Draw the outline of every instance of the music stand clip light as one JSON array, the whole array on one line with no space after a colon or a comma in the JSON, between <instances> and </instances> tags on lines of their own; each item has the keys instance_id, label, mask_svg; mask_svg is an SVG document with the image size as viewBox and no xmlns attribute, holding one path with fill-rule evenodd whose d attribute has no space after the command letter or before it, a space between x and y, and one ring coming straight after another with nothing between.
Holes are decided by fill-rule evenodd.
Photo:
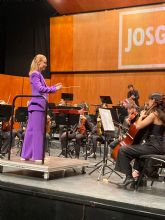
<instances>
[{"instance_id":1,"label":"music stand clip light","mask_svg":"<svg viewBox=\"0 0 165 220\"><path fill-rule=\"evenodd\" d=\"M112 101L110 96L100 96L101 102L104 103L108 104L112 104Z\"/></svg>"}]
</instances>

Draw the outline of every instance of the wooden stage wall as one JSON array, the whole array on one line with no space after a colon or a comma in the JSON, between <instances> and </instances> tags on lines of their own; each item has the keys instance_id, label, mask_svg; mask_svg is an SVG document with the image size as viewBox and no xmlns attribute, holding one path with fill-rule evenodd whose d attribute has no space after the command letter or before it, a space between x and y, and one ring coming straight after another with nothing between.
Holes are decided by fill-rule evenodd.
<instances>
[{"instance_id":1,"label":"wooden stage wall","mask_svg":"<svg viewBox=\"0 0 165 220\"><path fill-rule=\"evenodd\" d=\"M60 93L63 92L74 93L74 103L80 103L81 101L85 101L91 105L96 104L100 104L99 95L107 95L111 96L114 105L118 104L122 100L126 98L127 92L127 85L131 83L138 89L140 96L140 103L142 106L147 99L149 94L153 92L160 92L165 94L165 72L139 72L133 73L104 73L72 74L53 74L51 77L51 85L58 82L62 82L66 86L72 86L70 85L80 86L80 88L63 89L55 95L50 95L50 101L53 102L53 101L58 102L60 98ZM91 111L93 112L94 107L91 106Z\"/></svg>"},{"instance_id":2,"label":"wooden stage wall","mask_svg":"<svg viewBox=\"0 0 165 220\"><path fill-rule=\"evenodd\" d=\"M17 95L31 95L31 91L30 87L29 78L27 77L11 76L13 75L0 74L0 100L4 100L4 101L9 103L7 104L12 104L13 98ZM18 98L16 102L16 106L26 106L26 104L29 99L30 98ZM46 79L47 86L48 85L50 85L50 79Z\"/></svg>"},{"instance_id":3,"label":"wooden stage wall","mask_svg":"<svg viewBox=\"0 0 165 220\"><path fill-rule=\"evenodd\" d=\"M64 16L51 18L50 23L50 49L51 79L46 81L48 85L53 85L58 82L62 82L64 86L79 86L79 88L62 89L55 94L49 94L49 102L59 103L62 92L71 93L75 94L73 103L78 103L85 101L91 105L91 111L93 112L94 108L92 105L100 103L99 95L110 95L115 106L118 102L126 98L128 84L133 84L140 94L140 103L142 106L147 99L149 94L153 92L160 92L165 94L165 69L152 71L139 71L129 70L119 71L118 66L119 19L119 13L128 10L135 10L135 8L129 8L131 9L115 10L91 13L87 13L71 16ZM20 94L31 94L28 77L20 77L4 75L0 75L0 98L7 102L9 97L11 97L9 103L11 103L14 96ZM154 56L158 63L161 58L165 59L160 52ZM16 105L26 106L27 99L20 100ZM143 26L145 21L142 16L141 19L135 19L135 24L141 20L139 24ZM157 24L159 24L159 17L149 16ZM163 5L140 7L146 9L156 7L154 8L165 6ZM161 44L161 47L165 48L165 44ZM149 51L146 59L150 55ZM157 44L152 46L156 48ZM142 56L141 52L138 56ZM165 60L162 60L163 65ZM162 31L162 38L163 36L163 29Z\"/></svg>"},{"instance_id":4,"label":"wooden stage wall","mask_svg":"<svg viewBox=\"0 0 165 220\"><path fill-rule=\"evenodd\" d=\"M154 8L160 8L165 5L158 5L154 6L140 7L125 9L88 13L74 15L54 17L50 19L50 58L52 76L51 77L51 85L61 81L66 86L80 86L80 88L63 89L63 90L55 95L50 95L50 102L59 102L61 92L74 93L74 99L73 103L78 103L85 101L91 105L100 104L99 95L110 95L115 106L118 102L126 98L127 94L127 88L128 84L133 84L140 94L140 103L142 106L147 99L149 94L153 92L160 92L165 94L165 69L159 70L148 70L144 68L145 71L124 69L124 71L120 71L118 66L119 50L119 17L121 12L131 11L144 9L146 10ZM162 55L162 48L165 48L165 44L157 45L155 44L147 48L143 54L144 47L136 47L138 56L132 56L128 58L128 62L136 63L138 59L142 57L146 62L151 61L153 56L156 62L162 59L162 63L165 64L164 51ZM132 19L126 20L126 23L131 20L133 27L144 27L147 25L153 25L159 25L159 17L151 14L148 18L149 22L142 16L146 16L142 14L137 17ZM91 111L95 108L91 106Z\"/></svg>"},{"instance_id":5,"label":"wooden stage wall","mask_svg":"<svg viewBox=\"0 0 165 220\"><path fill-rule=\"evenodd\" d=\"M79 88L75 88L63 89L61 91L57 91L56 94L49 94L49 102L53 102L57 103L60 101L61 93L63 92L74 93L74 99L73 103L79 103L85 101L91 105L91 109L92 113L94 108L92 105L95 104L100 104L99 95L110 95L112 99L114 105L118 104L122 100L126 98L127 90L127 84L133 83L139 91L140 97L140 104L143 105L146 100L148 96L151 92L158 92L165 93L165 77L164 72L149 72L145 73L141 72L131 73L105 73L71 74L51 74L51 80L47 79L47 85L52 85L58 82L62 82L64 86L80 86ZM7 102L10 96L9 104L11 104L14 96L23 94L30 95L31 93L28 77L22 77L0 74L0 98L6 102ZM16 102L16 106L25 106L28 99L20 99Z\"/></svg>"}]
</instances>

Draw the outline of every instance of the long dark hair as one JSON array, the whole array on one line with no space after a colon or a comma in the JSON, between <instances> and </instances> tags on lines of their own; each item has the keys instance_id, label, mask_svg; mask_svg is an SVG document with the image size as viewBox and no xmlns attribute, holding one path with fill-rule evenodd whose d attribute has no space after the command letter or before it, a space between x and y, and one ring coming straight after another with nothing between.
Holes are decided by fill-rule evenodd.
<instances>
[{"instance_id":1,"label":"long dark hair","mask_svg":"<svg viewBox=\"0 0 165 220\"><path fill-rule=\"evenodd\" d=\"M155 101L154 105L155 103L155 108L154 106L153 111L156 111L158 113L158 117L163 123L165 126L165 95L163 95L159 93L153 93L149 96L149 100L150 99Z\"/></svg>"}]
</instances>

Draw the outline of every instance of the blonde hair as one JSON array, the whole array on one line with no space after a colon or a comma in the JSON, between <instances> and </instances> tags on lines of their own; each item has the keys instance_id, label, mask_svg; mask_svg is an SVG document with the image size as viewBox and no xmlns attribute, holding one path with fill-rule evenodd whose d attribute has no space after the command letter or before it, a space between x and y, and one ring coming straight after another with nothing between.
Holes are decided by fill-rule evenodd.
<instances>
[{"instance_id":1,"label":"blonde hair","mask_svg":"<svg viewBox=\"0 0 165 220\"><path fill-rule=\"evenodd\" d=\"M39 64L42 60L46 58L45 56L41 54L37 54L33 59L30 67L29 75L31 75L36 69L38 72L39 68Z\"/></svg>"}]
</instances>

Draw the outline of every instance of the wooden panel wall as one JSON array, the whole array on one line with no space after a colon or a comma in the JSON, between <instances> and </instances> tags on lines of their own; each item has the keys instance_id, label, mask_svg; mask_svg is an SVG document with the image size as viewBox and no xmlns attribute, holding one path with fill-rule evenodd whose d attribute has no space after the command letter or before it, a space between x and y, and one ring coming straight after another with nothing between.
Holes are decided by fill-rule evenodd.
<instances>
[{"instance_id":1,"label":"wooden panel wall","mask_svg":"<svg viewBox=\"0 0 165 220\"><path fill-rule=\"evenodd\" d=\"M78 15L74 15L71 21L71 16L67 17L52 18L51 22L57 21L54 33L58 35L63 41L64 37L62 33L73 32L73 36L69 35L68 44L65 44L66 48L64 48L61 41L56 42L52 36L51 46L56 58L51 58L52 72L64 72L51 75L51 84L61 82L66 86L80 86L80 88L63 89L55 95L50 96L50 101L58 103L62 92L73 92L74 96L74 100L73 103L78 103L85 101L91 105L92 113L94 109L93 105L101 103L99 97L101 95L110 95L115 106L118 102L126 98L127 94L127 88L128 84L133 84L136 89L138 89L140 96L140 103L142 106L147 99L149 94L153 92L160 92L165 94L165 72L156 71L138 72L112 72L118 69L118 36L119 22L118 18L119 12L124 10L117 10L113 11L109 11L93 13L89 13ZM71 44L73 45L71 57L68 58L70 66L64 63L63 59L68 51L71 51ZM71 69L71 65L74 72L67 74L67 71ZM59 20L60 29L58 33L57 24ZM106 70L107 72L99 73L99 70ZM75 71L84 71L84 73L79 73ZM51 28L52 32L54 29L52 26ZM85 73L86 69L89 73ZM111 73L107 71L111 69ZM133 8L128 10L134 10ZM68 24L68 18L70 22Z\"/></svg>"},{"instance_id":2,"label":"wooden panel wall","mask_svg":"<svg viewBox=\"0 0 165 220\"><path fill-rule=\"evenodd\" d=\"M109 70L116 69L117 65L117 57L116 57L118 49L118 13L115 11L107 12L103 12L87 14L78 15L74 16L74 25L73 40L74 38L73 45L73 70L77 71L82 70L82 71L87 70Z\"/></svg>"},{"instance_id":3,"label":"wooden panel wall","mask_svg":"<svg viewBox=\"0 0 165 220\"><path fill-rule=\"evenodd\" d=\"M125 50L123 48L119 48L119 33L121 37L121 34L119 28L119 13L126 11L134 11L139 8L133 8L129 9L126 9L82 14L70 16L66 16L51 18L50 32L50 47L51 55L50 53L51 69L52 72L61 71L67 72L68 71L92 71L115 70L119 69L118 65L118 61L119 57L123 57L122 63L124 61L124 53L119 54L119 49ZM151 55L151 45L146 47L145 43L140 46L134 46L131 52L125 55L127 58L125 62L130 65L135 65L139 64L137 60L136 64L136 57L144 51L145 52L142 57L144 61L144 63L141 61L142 66L148 62L149 65L155 64L159 64L154 56ZM153 25L154 27L155 19L154 14L149 17L148 21L144 20L143 14L136 14L136 19L133 19L135 15L129 14L130 18L128 20L132 21L132 26L126 26L125 34L122 40L123 45L127 47L128 41L128 27L139 27L138 25L143 28L147 25ZM164 46L165 45L161 44L161 49L155 42L152 47L159 55L163 57ZM158 5L156 6L148 6L142 8L144 9L155 8L159 8L163 5ZM149 62L150 58L146 61L146 57L150 55L155 58ZM160 25L162 22L158 20L155 26ZM162 59L164 61L159 61L162 63L165 61ZM132 52L135 51L136 53Z\"/></svg>"},{"instance_id":4,"label":"wooden panel wall","mask_svg":"<svg viewBox=\"0 0 165 220\"><path fill-rule=\"evenodd\" d=\"M91 105L91 112L93 112L94 108L92 105L101 103L99 97L101 95L110 95L112 99L114 105L118 104L122 100L126 98L127 92L127 85L131 83L137 88L140 94L140 104L143 105L147 98L150 93L155 92L160 92L165 94L165 76L164 72L141 72L134 73L106 73L72 74L52 74L51 80L46 80L47 85L53 85L61 81L65 87L70 86L81 86L78 88L64 88L61 90L56 92L56 94L49 94L49 102L59 103L61 97L61 93L74 93L74 99L72 104L81 102L85 101ZM9 105L11 104L13 98L17 95L23 94L30 95L31 93L29 81L29 77L20 77L5 75L0 74L0 99L1 99L7 102L10 95ZM27 99L19 99L15 106L26 106Z\"/></svg>"},{"instance_id":5,"label":"wooden panel wall","mask_svg":"<svg viewBox=\"0 0 165 220\"><path fill-rule=\"evenodd\" d=\"M6 101L4 102L8 102L8 104L12 104L13 98L17 95L31 95L31 90L29 81L29 77L24 77L14 76L10 75L0 74L0 99ZM29 98L18 98L16 102L16 106L26 106L27 102L28 99L29 101ZM50 79L47 79L46 81L47 85L50 85ZM8 101L9 99L9 103Z\"/></svg>"},{"instance_id":6,"label":"wooden panel wall","mask_svg":"<svg viewBox=\"0 0 165 220\"><path fill-rule=\"evenodd\" d=\"M114 105L118 104L122 100L126 98L127 94L127 85L132 84L138 89L140 96L140 103L142 106L147 99L148 99L148 95L153 92L160 92L165 94L165 72L139 72L133 73L107 73L75 74L53 74L51 78L51 85L58 82L62 82L66 86L75 85L81 87L79 88L62 89L55 94L50 96L50 102L54 102L58 103L60 99L60 94L63 92L73 92L74 96L74 100L73 103L79 103L85 101L90 104L91 108L91 114L94 110L94 107L92 105L101 103L99 97L101 95L107 95L111 96Z\"/></svg>"},{"instance_id":7,"label":"wooden panel wall","mask_svg":"<svg viewBox=\"0 0 165 220\"><path fill-rule=\"evenodd\" d=\"M19 94L22 94L23 82L23 77L19 77L15 76L7 75L0 74L0 99L6 101L4 102L8 102L8 104L12 104L12 101L15 96ZM16 105L20 105L21 103L19 99L18 102L17 101Z\"/></svg>"},{"instance_id":8,"label":"wooden panel wall","mask_svg":"<svg viewBox=\"0 0 165 220\"><path fill-rule=\"evenodd\" d=\"M70 16L58 17L56 19L52 18L50 20L50 46L51 50L50 51L50 55L51 59L50 66L51 71L54 71L58 69L59 71L66 70L73 70L73 18L74 17Z\"/></svg>"}]
</instances>

